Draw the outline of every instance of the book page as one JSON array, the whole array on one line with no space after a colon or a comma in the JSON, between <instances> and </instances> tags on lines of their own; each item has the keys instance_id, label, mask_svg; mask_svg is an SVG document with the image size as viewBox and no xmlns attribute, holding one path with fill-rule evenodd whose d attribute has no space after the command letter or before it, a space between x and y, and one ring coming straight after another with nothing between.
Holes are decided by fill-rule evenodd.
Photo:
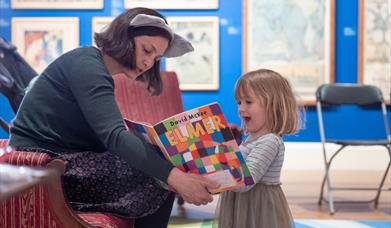
<instances>
[{"instance_id":1,"label":"book page","mask_svg":"<svg viewBox=\"0 0 391 228\"><path fill-rule=\"evenodd\" d=\"M216 190L214 189L210 189L208 190L212 193L216 193L221 189L230 188L228 187L234 186L236 185L236 181L233 177L229 170L221 170L214 173L208 174L207 174L204 176L211 180L216 182L216 183L220 184L220 188Z\"/></svg>"},{"instance_id":2,"label":"book page","mask_svg":"<svg viewBox=\"0 0 391 228\"><path fill-rule=\"evenodd\" d=\"M166 155L165 151L164 153L164 148L161 144L152 125L149 124L149 123L134 121L128 119L124 119L125 123L129 130L133 132L135 135L147 141L147 143L154 147L155 150L158 155L163 159L170 160L170 157Z\"/></svg>"}]
</instances>

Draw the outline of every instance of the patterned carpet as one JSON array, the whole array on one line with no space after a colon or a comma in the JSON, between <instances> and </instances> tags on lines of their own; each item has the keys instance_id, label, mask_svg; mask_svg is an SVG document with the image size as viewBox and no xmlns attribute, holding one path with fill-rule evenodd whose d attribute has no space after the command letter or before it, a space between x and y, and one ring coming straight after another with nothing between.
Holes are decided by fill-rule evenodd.
<instances>
[{"instance_id":1,"label":"patterned carpet","mask_svg":"<svg viewBox=\"0 0 391 228\"><path fill-rule=\"evenodd\" d=\"M343 220L295 220L295 222L296 228L391 228L391 221L371 221L367 220L365 221Z\"/></svg>"},{"instance_id":2,"label":"patterned carpet","mask_svg":"<svg viewBox=\"0 0 391 228\"><path fill-rule=\"evenodd\" d=\"M383 200L379 210L373 210L372 206L354 204L353 206L348 204L344 207L340 206L338 213L339 218L334 218L328 214L328 211L323 209L319 209L316 203L317 194L314 199L309 198L309 203L305 204L293 204L293 208L302 213L305 212L308 217L305 219L296 219L294 220L296 228L391 228L391 224L390 195L383 195ZM218 195L215 195L212 203L202 206L197 206L189 204L185 204L184 206L179 206L175 202L171 215L171 216L168 228L212 228L213 222L215 215L216 205L218 201ZM321 219L312 219L308 216L313 214L314 218L320 218L318 216L325 216ZM297 191L297 190L294 189L290 191ZM344 215L347 219L343 217Z\"/></svg>"},{"instance_id":3,"label":"patterned carpet","mask_svg":"<svg viewBox=\"0 0 391 228\"><path fill-rule=\"evenodd\" d=\"M363 221L345 220L317 220L303 219L295 220L295 224L296 228L391 228L391 221L379 221L367 220ZM212 220L195 220L176 218L170 220L169 228L212 228Z\"/></svg>"}]
</instances>

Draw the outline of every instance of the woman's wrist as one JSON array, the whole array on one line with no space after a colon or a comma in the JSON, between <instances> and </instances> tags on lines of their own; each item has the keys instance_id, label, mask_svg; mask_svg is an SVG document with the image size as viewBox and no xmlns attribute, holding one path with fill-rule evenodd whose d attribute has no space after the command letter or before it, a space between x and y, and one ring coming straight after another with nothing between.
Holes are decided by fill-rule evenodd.
<instances>
[{"instance_id":1,"label":"woman's wrist","mask_svg":"<svg viewBox=\"0 0 391 228\"><path fill-rule=\"evenodd\" d=\"M171 169L167 178L167 182L168 186L172 189L171 190L176 192L175 185L179 177L180 179L181 175L182 177L184 173L177 168L175 167Z\"/></svg>"}]
</instances>

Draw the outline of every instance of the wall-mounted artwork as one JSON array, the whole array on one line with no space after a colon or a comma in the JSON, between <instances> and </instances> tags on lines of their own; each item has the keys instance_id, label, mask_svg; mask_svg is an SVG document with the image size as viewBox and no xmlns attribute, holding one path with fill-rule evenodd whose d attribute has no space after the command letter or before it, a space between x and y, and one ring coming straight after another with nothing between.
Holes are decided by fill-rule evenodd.
<instances>
[{"instance_id":1,"label":"wall-mounted artwork","mask_svg":"<svg viewBox=\"0 0 391 228\"><path fill-rule=\"evenodd\" d=\"M92 44L96 45L95 44L94 39L94 33L97 32L102 32L114 19L114 17L93 17L92 20Z\"/></svg>"},{"instance_id":2,"label":"wall-mounted artwork","mask_svg":"<svg viewBox=\"0 0 391 228\"><path fill-rule=\"evenodd\" d=\"M315 92L318 86L325 83L332 83L334 79L334 32L335 4L334 0L265 0L261 1L257 0L244 0L244 9L243 32L244 36L243 59L243 68L244 72L262 68L266 68L274 70L280 73L289 80L302 103L308 105L315 104Z\"/></svg>"},{"instance_id":3,"label":"wall-mounted artwork","mask_svg":"<svg viewBox=\"0 0 391 228\"><path fill-rule=\"evenodd\" d=\"M219 22L218 17L168 17L167 19L168 23L174 31L191 42L194 47L195 51L176 58L166 58L166 66L167 70L177 72L181 90L218 90L219 86Z\"/></svg>"},{"instance_id":4,"label":"wall-mounted artwork","mask_svg":"<svg viewBox=\"0 0 391 228\"><path fill-rule=\"evenodd\" d=\"M104 0L12 0L11 3L11 7L14 9L103 9L104 4Z\"/></svg>"},{"instance_id":5,"label":"wall-mounted artwork","mask_svg":"<svg viewBox=\"0 0 391 228\"><path fill-rule=\"evenodd\" d=\"M79 19L75 17L47 17L43 18L31 17L28 18L24 17L19 17L15 18L12 18L12 42L18 49L21 54L32 67L39 73L40 73L55 59L64 53L79 46Z\"/></svg>"},{"instance_id":6,"label":"wall-mounted artwork","mask_svg":"<svg viewBox=\"0 0 391 228\"><path fill-rule=\"evenodd\" d=\"M391 104L390 95L391 97L391 0L359 0L359 56L358 67L359 83L369 84L374 85L380 88L387 103Z\"/></svg>"},{"instance_id":7,"label":"wall-mounted artwork","mask_svg":"<svg viewBox=\"0 0 391 228\"><path fill-rule=\"evenodd\" d=\"M125 8L142 7L144 7L156 9L217 9L218 7L218 0L125 0Z\"/></svg>"}]
</instances>

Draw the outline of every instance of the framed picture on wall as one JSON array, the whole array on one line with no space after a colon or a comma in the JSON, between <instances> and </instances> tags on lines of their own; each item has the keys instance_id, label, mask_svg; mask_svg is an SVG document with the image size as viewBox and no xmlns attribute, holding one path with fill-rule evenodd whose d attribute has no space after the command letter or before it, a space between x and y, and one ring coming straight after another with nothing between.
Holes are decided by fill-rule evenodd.
<instances>
[{"instance_id":1,"label":"framed picture on wall","mask_svg":"<svg viewBox=\"0 0 391 228\"><path fill-rule=\"evenodd\" d=\"M156 9L217 9L218 7L218 0L125 0L125 8L142 7L144 7Z\"/></svg>"},{"instance_id":2,"label":"framed picture on wall","mask_svg":"<svg viewBox=\"0 0 391 228\"><path fill-rule=\"evenodd\" d=\"M79 46L79 19L76 17L47 17L43 18L37 17L17 17L12 19L12 42L18 49L20 53L31 66L39 73L40 73L55 59L64 53Z\"/></svg>"},{"instance_id":3,"label":"framed picture on wall","mask_svg":"<svg viewBox=\"0 0 391 228\"><path fill-rule=\"evenodd\" d=\"M176 33L190 41L194 47L195 51L186 54L178 58L166 58L166 67L168 71L174 71L177 73L181 90L218 90L219 86L219 22L218 17L204 16L206 17L168 17L167 19L168 23Z\"/></svg>"},{"instance_id":4,"label":"framed picture on wall","mask_svg":"<svg viewBox=\"0 0 391 228\"><path fill-rule=\"evenodd\" d=\"M95 45L94 38L95 31L96 32L102 32L114 19L114 17L93 17L92 20L92 34L91 32L92 38L92 44Z\"/></svg>"},{"instance_id":5,"label":"framed picture on wall","mask_svg":"<svg viewBox=\"0 0 391 228\"><path fill-rule=\"evenodd\" d=\"M386 102L386 103L391 104L391 26L391 0L359 0L359 49L358 72L359 77L357 82L376 86L381 89Z\"/></svg>"},{"instance_id":6,"label":"framed picture on wall","mask_svg":"<svg viewBox=\"0 0 391 228\"><path fill-rule=\"evenodd\" d=\"M277 71L289 80L293 88L298 95L301 102L306 105L311 105L315 104L315 93L318 86L325 83L330 83L334 82L334 50L335 4L334 0L276 0L272 1L244 0L243 27L244 40L243 55L243 71L245 72L261 68L266 68Z\"/></svg>"},{"instance_id":7,"label":"framed picture on wall","mask_svg":"<svg viewBox=\"0 0 391 228\"><path fill-rule=\"evenodd\" d=\"M104 0L54 0L56 1L50 0L11 0L11 8L16 9L103 9L104 4Z\"/></svg>"}]
</instances>

